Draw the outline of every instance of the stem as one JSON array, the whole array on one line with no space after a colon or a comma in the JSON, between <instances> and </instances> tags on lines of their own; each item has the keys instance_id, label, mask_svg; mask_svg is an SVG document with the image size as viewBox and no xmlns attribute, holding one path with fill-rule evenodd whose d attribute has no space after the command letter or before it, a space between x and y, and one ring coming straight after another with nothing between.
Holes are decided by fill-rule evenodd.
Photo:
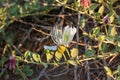
<instances>
[{"instance_id":1,"label":"stem","mask_svg":"<svg viewBox=\"0 0 120 80\"><path fill-rule=\"evenodd\" d=\"M76 64L74 67L74 80L78 80L77 77L77 69L78 65Z\"/></svg>"},{"instance_id":2,"label":"stem","mask_svg":"<svg viewBox=\"0 0 120 80\"><path fill-rule=\"evenodd\" d=\"M107 53L104 55L105 56L101 55L96 56L98 57L94 56L90 58L86 58L78 60L80 59L76 59L78 63L78 64L85 61L94 60L97 58L102 58L106 57L107 58L115 56L119 55L118 54L112 53ZM41 62L41 63L37 62L30 61L21 59L19 59L19 61L25 62L29 64L30 64L43 65L41 64L44 63L48 65L54 65L55 63L54 62ZM68 63L68 61L66 61L57 63L58 64L60 65Z\"/></svg>"},{"instance_id":3,"label":"stem","mask_svg":"<svg viewBox=\"0 0 120 80\"><path fill-rule=\"evenodd\" d=\"M106 25L104 26L106 35L108 36L108 33Z\"/></svg>"},{"instance_id":4,"label":"stem","mask_svg":"<svg viewBox=\"0 0 120 80\"><path fill-rule=\"evenodd\" d=\"M66 47L66 52L68 53L69 59L71 57L69 52L67 48Z\"/></svg>"},{"instance_id":5,"label":"stem","mask_svg":"<svg viewBox=\"0 0 120 80\"><path fill-rule=\"evenodd\" d=\"M87 70L86 69L87 75L87 80L91 80L90 77L89 71L90 67L89 66L89 62L87 60L86 63L85 67ZM86 44L84 48L85 49L85 53L87 49L87 39L85 35L84 37L84 44ZM86 31L86 27L84 27L84 31Z\"/></svg>"},{"instance_id":6,"label":"stem","mask_svg":"<svg viewBox=\"0 0 120 80\"><path fill-rule=\"evenodd\" d=\"M79 38L79 32L80 20L80 14L78 12L78 16L77 27L76 39L77 43L76 47L78 48Z\"/></svg>"},{"instance_id":7,"label":"stem","mask_svg":"<svg viewBox=\"0 0 120 80\"><path fill-rule=\"evenodd\" d=\"M80 13L78 13L78 17L77 24L77 28L76 39L77 43L76 46L78 50L79 37L79 31L80 19ZM76 64L74 67L74 80L78 80L77 77L77 69L78 65Z\"/></svg>"},{"instance_id":8,"label":"stem","mask_svg":"<svg viewBox=\"0 0 120 80\"><path fill-rule=\"evenodd\" d=\"M66 62L67 60L67 59L65 55L63 54L65 53L62 54L65 60Z\"/></svg>"},{"instance_id":9,"label":"stem","mask_svg":"<svg viewBox=\"0 0 120 80\"><path fill-rule=\"evenodd\" d=\"M16 65L18 70L19 70L20 74L23 78L23 80L29 80L25 74L21 71L18 65Z\"/></svg>"}]
</instances>

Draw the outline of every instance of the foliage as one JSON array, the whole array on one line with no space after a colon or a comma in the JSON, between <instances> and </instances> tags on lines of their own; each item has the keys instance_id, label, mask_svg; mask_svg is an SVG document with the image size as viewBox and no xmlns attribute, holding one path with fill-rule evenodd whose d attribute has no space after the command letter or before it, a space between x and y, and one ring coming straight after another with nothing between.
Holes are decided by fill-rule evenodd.
<instances>
[{"instance_id":1,"label":"foliage","mask_svg":"<svg viewBox=\"0 0 120 80\"><path fill-rule=\"evenodd\" d=\"M0 3L0 47L0 70L1 70L0 74L0 78L6 74L11 75L10 73L13 73L13 75L19 75L25 80L29 80L36 73L34 70L33 66L36 65L43 68L48 68L49 70L49 66L53 66L58 67L62 65L66 65L72 67L69 65L75 66L79 66L81 67L87 63L86 61L90 62L96 60L97 62L97 60L101 63L103 61L102 66L105 70L105 74L110 77L110 78L115 80L119 80L120 76L120 67L119 65L115 66L115 70L111 69L110 62L112 65L112 60L116 60L119 55L120 51L120 19L119 10L120 6L116 4L119 3L119 0L91 0L87 6L86 8L83 3L82 0L1 0ZM59 18L62 22L61 18L65 19L63 23L63 25L78 26L77 31L79 31L80 32L75 35L79 34L78 37L73 37L78 39L77 44L71 43L78 46L77 48L75 47L69 48L69 46L61 45L56 45L54 50L53 48L52 50L52 46L49 46L49 49L45 48L44 50L43 45L41 51L37 51L39 46L38 45L34 42L36 45L31 47L33 49L25 48L25 46L31 46L31 43L28 44L26 43L30 41L25 41L30 37L32 41L31 35L36 36L37 32L36 33L32 30L35 30L40 32L43 34L38 34L41 36L33 37L36 38L40 37L41 41L41 44L46 45L43 43L47 36L51 35L48 30L49 27L45 28L47 24L47 26L54 26L57 22L58 27L60 25L59 20ZM15 63L16 69L11 70L8 70L9 64L9 57L14 54L15 54L15 58L17 61L16 65ZM21 30L25 31L26 30L30 30L27 32L23 33L19 33ZM22 41L17 41L17 38L21 38L20 40L22 39ZM17 31L17 29L19 34L16 39L16 37ZM62 11L61 8L64 8L64 12L61 14ZM78 13L80 16L80 20L76 15L78 16ZM17 27L18 28L14 28L14 23ZM18 26L22 25L22 29ZM24 38L20 36L24 35ZM11 72L7 73L7 70ZM48 45L52 44L50 42ZM71 21L71 17L72 15L72 19ZM43 20L43 22L39 21ZM27 37L25 36L27 33ZM87 70L85 66L86 72ZM32 31L30 29L31 27ZM46 73L43 74L46 75ZM78 24L77 22L78 19ZM12 30L11 28L12 25Z\"/></svg>"}]
</instances>

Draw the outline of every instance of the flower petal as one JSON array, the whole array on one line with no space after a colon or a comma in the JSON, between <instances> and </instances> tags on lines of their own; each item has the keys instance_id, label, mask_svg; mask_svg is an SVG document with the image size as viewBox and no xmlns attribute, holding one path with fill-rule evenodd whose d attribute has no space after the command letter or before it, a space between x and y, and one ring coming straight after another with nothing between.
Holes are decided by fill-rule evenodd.
<instances>
[{"instance_id":1,"label":"flower petal","mask_svg":"<svg viewBox=\"0 0 120 80\"><path fill-rule=\"evenodd\" d=\"M60 29L59 30L57 26L55 26L52 31L51 34L52 40L53 40L55 44L62 45L67 45L65 46L69 45L69 44L72 40L77 30L75 29L77 28L74 28L67 26L63 29L65 30Z\"/></svg>"}]
</instances>

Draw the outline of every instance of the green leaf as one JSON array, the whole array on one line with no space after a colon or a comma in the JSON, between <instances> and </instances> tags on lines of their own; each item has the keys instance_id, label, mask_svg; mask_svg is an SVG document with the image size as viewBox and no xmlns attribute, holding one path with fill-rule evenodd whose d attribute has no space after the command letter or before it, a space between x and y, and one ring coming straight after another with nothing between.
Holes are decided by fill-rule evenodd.
<instances>
[{"instance_id":1,"label":"green leaf","mask_svg":"<svg viewBox=\"0 0 120 80\"><path fill-rule=\"evenodd\" d=\"M84 28L86 23L85 20L86 19L82 19L81 23L82 21L81 25L82 23L81 27Z\"/></svg>"},{"instance_id":2,"label":"green leaf","mask_svg":"<svg viewBox=\"0 0 120 80\"><path fill-rule=\"evenodd\" d=\"M59 45L58 50L60 53L64 53L66 49L66 47L64 46L60 46Z\"/></svg>"},{"instance_id":3,"label":"green leaf","mask_svg":"<svg viewBox=\"0 0 120 80\"><path fill-rule=\"evenodd\" d=\"M26 51L23 56L25 59L30 55L30 51Z\"/></svg>"},{"instance_id":4,"label":"green leaf","mask_svg":"<svg viewBox=\"0 0 120 80\"><path fill-rule=\"evenodd\" d=\"M106 36L106 41L107 43L114 44L115 42L115 38L117 37L113 36Z\"/></svg>"},{"instance_id":5,"label":"green leaf","mask_svg":"<svg viewBox=\"0 0 120 80\"><path fill-rule=\"evenodd\" d=\"M4 31L5 25L0 25L0 32L3 32Z\"/></svg>"},{"instance_id":6,"label":"green leaf","mask_svg":"<svg viewBox=\"0 0 120 80\"><path fill-rule=\"evenodd\" d=\"M18 74L16 75L20 74L20 71L17 67L15 70L15 74Z\"/></svg>"},{"instance_id":7,"label":"green leaf","mask_svg":"<svg viewBox=\"0 0 120 80\"><path fill-rule=\"evenodd\" d=\"M120 80L120 76L119 77L118 75L117 80Z\"/></svg>"},{"instance_id":8,"label":"green leaf","mask_svg":"<svg viewBox=\"0 0 120 80\"><path fill-rule=\"evenodd\" d=\"M81 15L80 22L82 28L84 28L84 27L86 23L85 16L83 15Z\"/></svg>"},{"instance_id":9,"label":"green leaf","mask_svg":"<svg viewBox=\"0 0 120 80\"><path fill-rule=\"evenodd\" d=\"M41 59L39 54L35 53L33 53L32 56L33 60L37 62L41 62Z\"/></svg>"},{"instance_id":10,"label":"green leaf","mask_svg":"<svg viewBox=\"0 0 120 80\"><path fill-rule=\"evenodd\" d=\"M114 15L110 17L110 23L112 23L113 22L115 18Z\"/></svg>"},{"instance_id":11,"label":"green leaf","mask_svg":"<svg viewBox=\"0 0 120 80\"><path fill-rule=\"evenodd\" d=\"M118 70L118 74L120 77L120 64L117 69Z\"/></svg>"},{"instance_id":12,"label":"green leaf","mask_svg":"<svg viewBox=\"0 0 120 80\"><path fill-rule=\"evenodd\" d=\"M0 14L3 14L3 8L0 8Z\"/></svg>"},{"instance_id":13,"label":"green leaf","mask_svg":"<svg viewBox=\"0 0 120 80\"><path fill-rule=\"evenodd\" d=\"M107 44L103 42L102 41L99 45L99 50L105 52L103 53L107 52L108 48L107 49Z\"/></svg>"},{"instance_id":14,"label":"green leaf","mask_svg":"<svg viewBox=\"0 0 120 80\"><path fill-rule=\"evenodd\" d=\"M104 3L104 0L96 0L100 3Z\"/></svg>"},{"instance_id":15,"label":"green leaf","mask_svg":"<svg viewBox=\"0 0 120 80\"><path fill-rule=\"evenodd\" d=\"M55 0L49 0L50 5L51 4L55 2Z\"/></svg>"},{"instance_id":16,"label":"green leaf","mask_svg":"<svg viewBox=\"0 0 120 80\"><path fill-rule=\"evenodd\" d=\"M90 6L89 10L95 10L99 5L100 4L92 3Z\"/></svg>"},{"instance_id":17,"label":"green leaf","mask_svg":"<svg viewBox=\"0 0 120 80\"><path fill-rule=\"evenodd\" d=\"M106 66L104 66L104 68L106 71L108 76L109 76L113 78L113 76L112 72L110 68Z\"/></svg>"},{"instance_id":18,"label":"green leaf","mask_svg":"<svg viewBox=\"0 0 120 80\"><path fill-rule=\"evenodd\" d=\"M60 61L62 57L62 53L61 53L57 51L55 53L55 59L58 61Z\"/></svg>"},{"instance_id":19,"label":"green leaf","mask_svg":"<svg viewBox=\"0 0 120 80\"><path fill-rule=\"evenodd\" d=\"M19 6L18 5L15 5L11 6L8 10L9 14L12 16L18 15L19 13Z\"/></svg>"},{"instance_id":20,"label":"green leaf","mask_svg":"<svg viewBox=\"0 0 120 80\"><path fill-rule=\"evenodd\" d=\"M118 42L118 47L120 47L120 42Z\"/></svg>"},{"instance_id":21,"label":"green leaf","mask_svg":"<svg viewBox=\"0 0 120 80\"><path fill-rule=\"evenodd\" d=\"M2 77L3 73L4 74L2 70L0 73L0 77Z\"/></svg>"},{"instance_id":22,"label":"green leaf","mask_svg":"<svg viewBox=\"0 0 120 80\"><path fill-rule=\"evenodd\" d=\"M116 27L109 27L108 32L109 36L113 36L117 35Z\"/></svg>"},{"instance_id":23,"label":"green leaf","mask_svg":"<svg viewBox=\"0 0 120 80\"><path fill-rule=\"evenodd\" d=\"M99 34L98 39L100 41L104 41L105 39L105 35L103 34Z\"/></svg>"},{"instance_id":24,"label":"green leaf","mask_svg":"<svg viewBox=\"0 0 120 80\"><path fill-rule=\"evenodd\" d=\"M120 52L120 46L116 46L115 47L115 51ZM120 45L120 43L118 44Z\"/></svg>"},{"instance_id":25,"label":"green leaf","mask_svg":"<svg viewBox=\"0 0 120 80\"><path fill-rule=\"evenodd\" d=\"M6 42L10 44L12 44L14 39L14 34L15 33L11 32L8 34L3 34L3 37Z\"/></svg>"},{"instance_id":26,"label":"green leaf","mask_svg":"<svg viewBox=\"0 0 120 80\"><path fill-rule=\"evenodd\" d=\"M97 12L96 12L93 14L97 17L101 16L101 14ZM98 19L99 19L99 18L98 17Z\"/></svg>"},{"instance_id":27,"label":"green leaf","mask_svg":"<svg viewBox=\"0 0 120 80\"><path fill-rule=\"evenodd\" d=\"M43 62L42 61L42 66L43 64L44 68L47 68L48 66L48 64Z\"/></svg>"},{"instance_id":28,"label":"green leaf","mask_svg":"<svg viewBox=\"0 0 120 80\"><path fill-rule=\"evenodd\" d=\"M48 62L53 58L53 54L55 53L51 52L48 52L47 51L46 56Z\"/></svg>"},{"instance_id":29,"label":"green leaf","mask_svg":"<svg viewBox=\"0 0 120 80\"><path fill-rule=\"evenodd\" d=\"M111 2L113 4L119 0L111 0L113 1L108 1Z\"/></svg>"},{"instance_id":30,"label":"green leaf","mask_svg":"<svg viewBox=\"0 0 120 80\"><path fill-rule=\"evenodd\" d=\"M26 60L30 60L34 62L41 62L41 59L39 54L29 51L26 51L23 56L24 59Z\"/></svg>"},{"instance_id":31,"label":"green leaf","mask_svg":"<svg viewBox=\"0 0 120 80\"><path fill-rule=\"evenodd\" d=\"M69 63L74 66L78 64L73 60L68 60L68 64Z\"/></svg>"},{"instance_id":32,"label":"green leaf","mask_svg":"<svg viewBox=\"0 0 120 80\"><path fill-rule=\"evenodd\" d=\"M25 12L26 12L24 8L20 6L19 9L20 14L25 14Z\"/></svg>"},{"instance_id":33,"label":"green leaf","mask_svg":"<svg viewBox=\"0 0 120 80\"><path fill-rule=\"evenodd\" d=\"M101 5L101 6L98 11L98 14L99 12L102 16L103 15L104 9L104 5Z\"/></svg>"},{"instance_id":34,"label":"green leaf","mask_svg":"<svg viewBox=\"0 0 120 80\"><path fill-rule=\"evenodd\" d=\"M95 12L93 10L89 10L89 14L94 14Z\"/></svg>"},{"instance_id":35,"label":"green leaf","mask_svg":"<svg viewBox=\"0 0 120 80\"><path fill-rule=\"evenodd\" d=\"M112 74L114 75L118 73L118 70L114 70Z\"/></svg>"},{"instance_id":36,"label":"green leaf","mask_svg":"<svg viewBox=\"0 0 120 80\"><path fill-rule=\"evenodd\" d=\"M0 67L2 67L7 60L6 56L5 58L4 56L2 59L1 57L0 63Z\"/></svg>"},{"instance_id":37,"label":"green leaf","mask_svg":"<svg viewBox=\"0 0 120 80\"><path fill-rule=\"evenodd\" d=\"M86 50L85 55L86 57L90 57L94 56L95 52L95 50Z\"/></svg>"},{"instance_id":38,"label":"green leaf","mask_svg":"<svg viewBox=\"0 0 120 80\"><path fill-rule=\"evenodd\" d=\"M108 17L110 17L114 15L114 11L111 11L108 15Z\"/></svg>"},{"instance_id":39,"label":"green leaf","mask_svg":"<svg viewBox=\"0 0 120 80\"><path fill-rule=\"evenodd\" d=\"M90 35L86 32L83 32L84 37L85 36L86 36Z\"/></svg>"},{"instance_id":40,"label":"green leaf","mask_svg":"<svg viewBox=\"0 0 120 80\"><path fill-rule=\"evenodd\" d=\"M118 24L120 24L120 16L118 16L117 21Z\"/></svg>"},{"instance_id":41,"label":"green leaf","mask_svg":"<svg viewBox=\"0 0 120 80\"><path fill-rule=\"evenodd\" d=\"M16 60L19 60L17 61L22 60L22 57L20 56L15 56Z\"/></svg>"},{"instance_id":42,"label":"green leaf","mask_svg":"<svg viewBox=\"0 0 120 80\"><path fill-rule=\"evenodd\" d=\"M71 56L73 59L77 57L78 55L78 49L77 48L73 48L71 51Z\"/></svg>"},{"instance_id":43,"label":"green leaf","mask_svg":"<svg viewBox=\"0 0 120 80\"><path fill-rule=\"evenodd\" d=\"M100 31L100 27L95 27L97 28L93 28L93 34L92 35L96 36Z\"/></svg>"},{"instance_id":44,"label":"green leaf","mask_svg":"<svg viewBox=\"0 0 120 80\"><path fill-rule=\"evenodd\" d=\"M29 77L33 75L33 72L32 68L31 70L29 66L25 66L23 69L23 71L25 74L25 75Z\"/></svg>"},{"instance_id":45,"label":"green leaf","mask_svg":"<svg viewBox=\"0 0 120 80\"><path fill-rule=\"evenodd\" d=\"M66 4L68 0L63 0L63 2L62 3Z\"/></svg>"}]
</instances>

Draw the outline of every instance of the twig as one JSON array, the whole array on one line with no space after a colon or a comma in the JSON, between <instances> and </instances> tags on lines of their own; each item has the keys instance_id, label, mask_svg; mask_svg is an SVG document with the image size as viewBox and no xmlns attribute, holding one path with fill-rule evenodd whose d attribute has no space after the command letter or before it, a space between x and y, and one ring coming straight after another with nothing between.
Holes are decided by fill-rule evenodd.
<instances>
[{"instance_id":1,"label":"twig","mask_svg":"<svg viewBox=\"0 0 120 80\"><path fill-rule=\"evenodd\" d=\"M80 14L78 12L78 14L77 27L76 39L77 43L76 46L78 50L79 37L79 31L80 19ZM78 80L77 71L78 64L77 66L77 63L74 67L74 80Z\"/></svg>"},{"instance_id":2,"label":"twig","mask_svg":"<svg viewBox=\"0 0 120 80\"><path fill-rule=\"evenodd\" d=\"M21 52L15 45L11 44L10 45L20 54L18 55L23 55Z\"/></svg>"},{"instance_id":3,"label":"twig","mask_svg":"<svg viewBox=\"0 0 120 80\"><path fill-rule=\"evenodd\" d=\"M106 62L106 59L108 58L104 57L103 57L102 61L103 61L104 66L108 66ZM110 76L107 75L107 80L111 80ZM102 52L103 56L104 56L105 53Z\"/></svg>"},{"instance_id":4,"label":"twig","mask_svg":"<svg viewBox=\"0 0 120 80\"><path fill-rule=\"evenodd\" d=\"M90 69L88 61L86 61L86 65L85 66L87 69L87 80L92 80L90 78L89 69Z\"/></svg>"},{"instance_id":5,"label":"twig","mask_svg":"<svg viewBox=\"0 0 120 80\"><path fill-rule=\"evenodd\" d=\"M119 55L116 55L114 56L109 60L108 65L112 64L110 63Z\"/></svg>"},{"instance_id":6,"label":"twig","mask_svg":"<svg viewBox=\"0 0 120 80\"><path fill-rule=\"evenodd\" d=\"M29 80L27 77L22 71L19 67L20 66L16 65L18 70L19 70L20 74L23 78L25 80Z\"/></svg>"},{"instance_id":7,"label":"twig","mask_svg":"<svg viewBox=\"0 0 120 80\"><path fill-rule=\"evenodd\" d=\"M62 16L62 14L64 13L64 6L62 6L61 12L58 14L61 15L58 19L57 22L55 23L55 25L58 25L59 24L59 27L61 27L63 25L63 22L64 22L64 15ZM60 18L61 17L61 18ZM61 19L62 18L62 19Z\"/></svg>"},{"instance_id":8,"label":"twig","mask_svg":"<svg viewBox=\"0 0 120 80\"><path fill-rule=\"evenodd\" d=\"M8 68L9 64L5 65L5 68L1 70L3 71L0 72L1 77L2 76L7 68Z\"/></svg>"},{"instance_id":9,"label":"twig","mask_svg":"<svg viewBox=\"0 0 120 80\"><path fill-rule=\"evenodd\" d=\"M78 79L77 72L77 66L78 68L77 63L74 67L74 80L78 80L77 77Z\"/></svg>"},{"instance_id":10,"label":"twig","mask_svg":"<svg viewBox=\"0 0 120 80\"><path fill-rule=\"evenodd\" d=\"M49 80L51 80L46 73L44 73L45 77Z\"/></svg>"},{"instance_id":11,"label":"twig","mask_svg":"<svg viewBox=\"0 0 120 80\"><path fill-rule=\"evenodd\" d=\"M68 69L67 71L54 75L51 76L56 77L69 73L67 72L71 71Z\"/></svg>"},{"instance_id":12,"label":"twig","mask_svg":"<svg viewBox=\"0 0 120 80\"><path fill-rule=\"evenodd\" d=\"M50 36L51 35L47 33L42 31L42 30L39 29L39 30L35 28L32 29L35 30L43 34L44 35Z\"/></svg>"},{"instance_id":13,"label":"twig","mask_svg":"<svg viewBox=\"0 0 120 80\"><path fill-rule=\"evenodd\" d=\"M50 73L49 76L56 77L58 77L66 74L70 71L73 71L75 69L73 68L69 68L66 70L64 70L60 73L52 75ZM78 66L78 68L79 68L79 67Z\"/></svg>"},{"instance_id":14,"label":"twig","mask_svg":"<svg viewBox=\"0 0 120 80\"><path fill-rule=\"evenodd\" d=\"M86 65L85 66L87 70L87 80L90 80L89 68L89 64L87 60L86 63ZM87 49L87 38L84 36L84 44L86 44L84 47L85 49L85 53ZM84 31L86 31L86 28L84 26Z\"/></svg>"},{"instance_id":15,"label":"twig","mask_svg":"<svg viewBox=\"0 0 120 80\"><path fill-rule=\"evenodd\" d=\"M4 39L6 42L8 44L14 48L18 53L19 55L23 55L22 54L19 50L11 41L9 42L4 38ZM1 33L4 35L5 38L7 35L6 36L5 32Z\"/></svg>"},{"instance_id":16,"label":"twig","mask_svg":"<svg viewBox=\"0 0 120 80\"><path fill-rule=\"evenodd\" d=\"M19 49L23 44L27 38L30 33L31 33L32 29L31 27L28 32L27 33L27 34L22 41L18 46Z\"/></svg>"},{"instance_id":17,"label":"twig","mask_svg":"<svg viewBox=\"0 0 120 80\"><path fill-rule=\"evenodd\" d=\"M78 16L77 27L76 39L77 43L76 47L78 48L79 38L79 31L80 19L80 14L78 12Z\"/></svg>"},{"instance_id":18,"label":"twig","mask_svg":"<svg viewBox=\"0 0 120 80\"><path fill-rule=\"evenodd\" d=\"M44 68L39 74L39 76L35 79L38 80L44 75L45 75L46 68Z\"/></svg>"},{"instance_id":19,"label":"twig","mask_svg":"<svg viewBox=\"0 0 120 80\"><path fill-rule=\"evenodd\" d=\"M77 43L76 41L72 41L71 43L80 45L81 46L88 46L86 44L82 43ZM98 48L100 46L97 45L93 46L91 45L92 48Z\"/></svg>"},{"instance_id":20,"label":"twig","mask_svg":"<svg viewBox=\"0 0 120 80\"><path fill-rule=\"evenodd\" d=\"M26 22L22 20L17 20L19 19L13 18L11 16L10 20L11 19L18 22L28 25L33 26L31 27L37 26L35 27L40 27L40 28L48 30L52 30L51 26L44 26L36 24L30 23L31 22Z\"/></svg>"}]
</instances>

